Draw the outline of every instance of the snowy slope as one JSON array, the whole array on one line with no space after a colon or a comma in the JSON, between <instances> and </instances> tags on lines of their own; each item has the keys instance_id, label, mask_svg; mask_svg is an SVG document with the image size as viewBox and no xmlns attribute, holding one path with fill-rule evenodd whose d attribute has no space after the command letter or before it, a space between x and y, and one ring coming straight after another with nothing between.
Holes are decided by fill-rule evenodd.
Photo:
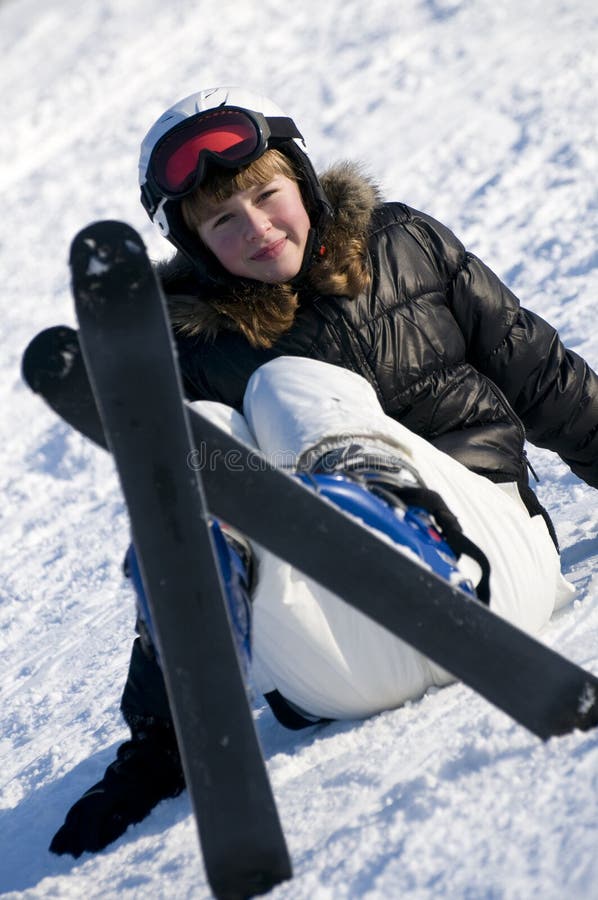
<instances>
[{"instance_id":1,"label":"snowy slope","mask_svg":"<svg viewBox=\"0 0 598 900\"><path fill-rule=\"evenodd\" d=\"M598 13L594 0L309 0L289 5L274 0L54 1L8 0L0 4L0 90L3 126L0 130L0 244L2 283L1 437L0 725L0 893L10 897L208 897L187 796L168 801L104 853L75 860L50 856L46 846L71 802L102 773L126 733L117 713L132 635L133 603L119 571L128 525L110 460L57 420L21 383L20 352L38 329L74 321L66 262L71 235L94 218L124 218L141 229L155 257L169 252L137 204L136 173L138 141L163 108L196 89L220 83L246 83L269 94L301 123L318 168L342 156L357 158L380 179L386 195L424 209L450 225L531 307L557 325L566 341L598 367L595 299L598 293ZM598 896L598 732L541 743L458 684L394 712L363 722L336 724L298 736L280 729L265 709L256 708L258 725L294 863L296 879L273 892L275 898L592 898ZM578 599L551 627L545 639L598 674L598 497L552 455L531 449L531 457L542 479L540 491L558 525L565 567L579 587Z\"/></svg>"}]
</instances>

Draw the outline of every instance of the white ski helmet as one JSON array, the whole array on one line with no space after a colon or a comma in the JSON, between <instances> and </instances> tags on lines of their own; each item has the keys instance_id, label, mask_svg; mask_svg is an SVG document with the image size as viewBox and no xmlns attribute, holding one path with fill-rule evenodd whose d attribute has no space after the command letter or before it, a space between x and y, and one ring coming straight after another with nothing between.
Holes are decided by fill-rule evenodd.
<instances>
[{"instance_id":1,"label":"white ski helmet","mask_svg":"<svg viewBox=\"0 0 598 900\"><path fill-rule=\"evenodd\" d=\"M300 275L308 268L321 242L321 235L331 215L330 205L305 150L305 143L293 120L286 116L278 106L264 96L240 87L229 86L203 90L182 99L163 113L150 129L142 141L139 164L139 178L142 204L152 221L169 241L189 258L200 276L211 281L225 281L228 275L185 225L180 208L180 200L200 184L211 167L234 170L255 160L270 148L279 149L288 159L299 177L299 186L312 224Z\"/></svg>"}]
</instances>

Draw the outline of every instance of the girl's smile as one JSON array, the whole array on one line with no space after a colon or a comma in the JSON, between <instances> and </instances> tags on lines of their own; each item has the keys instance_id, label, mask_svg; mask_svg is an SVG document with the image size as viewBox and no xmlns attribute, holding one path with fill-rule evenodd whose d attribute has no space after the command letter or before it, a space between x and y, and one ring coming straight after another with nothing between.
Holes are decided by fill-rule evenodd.
<instances>
[{"instance_id":1,"label":"girl's smile","mask_svg":"<svg viewBox=\"0 0 598 900\"><path fill-rule=\"evenodd\" d=\"M260 261L277 258L284 250L286 246L286 238L281 238L281 239L270 243L255 253L251 258L253 260L260 260Z\"/></svg>"}]
</instances>

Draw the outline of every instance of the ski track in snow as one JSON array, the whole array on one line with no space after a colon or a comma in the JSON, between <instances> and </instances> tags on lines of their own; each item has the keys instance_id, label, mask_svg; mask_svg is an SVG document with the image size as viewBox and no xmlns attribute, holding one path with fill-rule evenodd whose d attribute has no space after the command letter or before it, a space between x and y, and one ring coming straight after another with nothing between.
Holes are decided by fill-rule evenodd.
<instances>
[{"instance_id":1,"label":"ski track in snow","mask_svg":"<svg viewBox=\"0 0 598 900\"><path fill-rule=\"evenodd\" d=\"M270 0L235 0L98 2L7 0L0 4L0 46L3 108L0 245L3 287L2 346L2 549L0 607L0 894L9 897L209 897L187 796L168 801L104 852L75 860L49 855L47 845L71 803L100 776L127 733L117 711L133 630L133 604L119 567L127 540L127 519L110 459L56 419L22 384L19 373L21 351L38 329L74 319L66 263L71 236L94 218L123 218L140 229L154 257L169 252L137 204L136 170L139 141L153 120L173 101L203 86L239 82L267 92L301 124L318 168L344 156L360 160L379 180L387 197L405 201L443 220L510 285L526 304L557 326L568 344L598 367L594 304L598 289L598 53L598 10L590 0L405 0L335 0L288 5ZM361 722L338 723L297 735L283 731L258 701L254 710L294 864L295 879L271 892L274 898L592 898L597 896L598 736L590 732L541 743L461 685L453 685L395 711ZM557 523L565 568L578 587L578 598L552 622L544 639L598 675L598 497L550 453L529 448L541 481L539 492Z\"/></svg>"}]
</instances>

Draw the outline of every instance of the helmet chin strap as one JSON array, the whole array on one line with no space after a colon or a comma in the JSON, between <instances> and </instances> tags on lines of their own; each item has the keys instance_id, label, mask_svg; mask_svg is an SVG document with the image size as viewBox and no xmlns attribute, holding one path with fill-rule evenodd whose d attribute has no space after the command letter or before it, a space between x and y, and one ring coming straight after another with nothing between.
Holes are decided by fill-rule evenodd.
<instances>
[{"instance_id":1,"label":"helmet chin strap","mask_svg":"<svg viewBox=\"0 0 598 900\"><path fill-rule=\"evenodd\" d=\"M321 241L320 237L316 228L312 226L309 230L301 266L297 274L290 280L289 284L295 288L299 287L302 281L317 258L322 257L325 253L325 248Z\"/></svg>"}]
</instances>

